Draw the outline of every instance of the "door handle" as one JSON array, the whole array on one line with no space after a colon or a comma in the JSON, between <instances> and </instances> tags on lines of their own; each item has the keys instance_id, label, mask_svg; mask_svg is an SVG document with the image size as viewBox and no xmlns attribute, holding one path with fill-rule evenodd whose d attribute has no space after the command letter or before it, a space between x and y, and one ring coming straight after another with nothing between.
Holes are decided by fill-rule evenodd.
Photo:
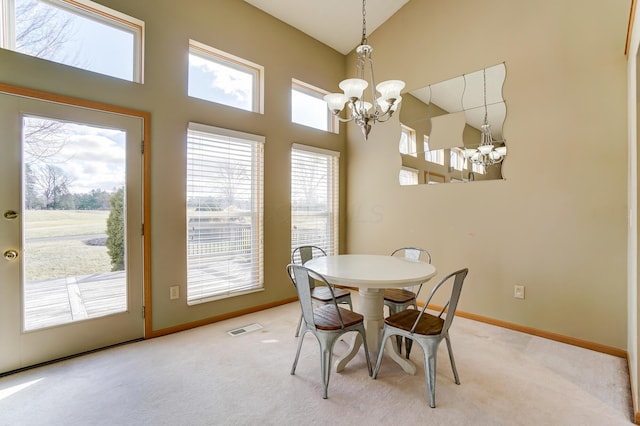
<instances>
[{"instance_id":1,"label":"door handle","mask_svg":"<svg viewBox=\"0 0 640 426\"><path fill-rule=\"evenodd\" d=\"M4 215L5 219L9 220L13 220L17 218L18 217L18 213L12 210L9 210L4 213Z\"/></svg>"},{"instance_id":2,"label":"door handle","mask_svg":"<svg viewBox=\"0 0 640 426\"><path fill-rule=\"evenodd\" d=\"M4 253L4 258L7 260L13 260L17 259L18 255L18 252L14 250L6 250Z\"/></svg>"}]
</instances>

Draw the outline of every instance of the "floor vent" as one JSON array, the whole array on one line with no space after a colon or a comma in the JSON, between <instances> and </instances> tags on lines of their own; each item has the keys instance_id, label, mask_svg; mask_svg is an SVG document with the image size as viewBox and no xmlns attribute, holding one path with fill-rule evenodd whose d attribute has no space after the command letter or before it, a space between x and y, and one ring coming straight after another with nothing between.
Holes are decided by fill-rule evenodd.
<instances>
[{"instance_id":1,"label":"floor vent","mask_svg":"<svg viewBox=\"0 0 640 426\"><path fill-rule=\"evenodd\" d=\"M256 323L252 323L254 324L247 325L233 330L228 331L227 333L232 336L237 336L263 328L260 324Z\"/></svg>"}]
</instances>

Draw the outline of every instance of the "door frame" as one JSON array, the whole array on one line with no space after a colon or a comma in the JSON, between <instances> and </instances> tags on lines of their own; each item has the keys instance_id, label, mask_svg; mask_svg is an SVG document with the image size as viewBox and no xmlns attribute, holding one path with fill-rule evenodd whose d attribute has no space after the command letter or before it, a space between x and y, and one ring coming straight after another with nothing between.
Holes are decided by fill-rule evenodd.
<instances>
[{"instance_id":1,"label":"door frame","mask_svg":"<svg viewBox=\"0 0 640 426\"><path fill-rule=\"evenodd\" d=\"M143 263L142 267L143 279L144 338L152 337L151 286L151 263L150 200L150 142L151 114L148 112L77 98L6 84L0 82L0 93L9 94L39 100L48 101L70 106L82 107L98 111L107 112L140 118L143 123L143 139L141 148L143 157L143 222L142 226L143 240Z\"/></svg>"}]
</instances>

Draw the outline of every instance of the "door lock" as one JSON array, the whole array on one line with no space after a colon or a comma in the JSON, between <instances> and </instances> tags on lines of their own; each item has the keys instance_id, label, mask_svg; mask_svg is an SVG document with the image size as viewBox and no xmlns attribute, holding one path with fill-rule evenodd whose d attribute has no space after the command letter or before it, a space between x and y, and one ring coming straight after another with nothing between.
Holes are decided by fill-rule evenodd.
<instances>
[{"instance_id":1,"label":"door lock","mask_svg":"<svg viewBox=\"0 0 640 426\"><path fill-rule=\"evenodd\" d=\"M4 215L5 219L9 220L13 220L17 218L18 217L18 213L12 210L9 210L4 213Z\"/></svg>"},{"instance_id":2,"label":"door lock","mask_svg":"<svg viewBox=\"0 0 640 426\"><path fill-rule=\"evenodd\" d=\"M7 260L15 260L18 256L18 252L14 250L6 250L4 253L4 258Z\"/></svg>"}]
</instances>

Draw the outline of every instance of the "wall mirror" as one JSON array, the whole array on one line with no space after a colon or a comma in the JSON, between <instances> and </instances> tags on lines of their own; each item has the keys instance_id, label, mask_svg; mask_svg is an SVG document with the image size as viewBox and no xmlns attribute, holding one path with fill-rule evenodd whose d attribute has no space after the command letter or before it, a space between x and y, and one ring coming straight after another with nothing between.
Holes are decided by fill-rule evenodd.
<instances>
[{"instance_id":1,"label":"wall mirror","mask_svg":"<svg viewBox=\"0 0 640 426\"><path fill-rule=\"evenodd\" d=\"M400 111L401 134L399 148L402 159L402 167L399 173L399 184L404 185L450 183L502 179L502 164L508 152L503 135L503 127L506 115L506 104L502 94L502 90L506 75L505 63L501 63L438 83L403 93Z\"/></svg>"}]
</instances>

